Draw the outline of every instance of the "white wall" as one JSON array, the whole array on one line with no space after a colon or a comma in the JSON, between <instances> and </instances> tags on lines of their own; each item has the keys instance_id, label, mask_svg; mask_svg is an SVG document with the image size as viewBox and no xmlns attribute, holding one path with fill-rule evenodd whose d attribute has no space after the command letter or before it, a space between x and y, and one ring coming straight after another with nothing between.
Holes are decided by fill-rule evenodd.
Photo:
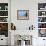
<instances>
[{"instance_id":1,"label":"white wall","mask_svg":"<svg viewBox=\"0 0 46 46\"><path fill-rule=\"evenodd\" d=\"M37 24L34 23L37 23L37 1L36 3L31 0L32 1L28 0L12 0L11 3L11 17L12 15L11 20L12 20L11 23L12 21L15 25L17 30L26 30L30 27L28 26L31 26L32 24L35 25L35 28ZM29 10L29 20L17 20L17 10ZM34 4L34 5L33 6L33 4Z\"/></svg>"},{"instance_id":2,"label":"white wall","mask_svg":"<svg viewBox=\"0 0 46 46\"><path fill-rule=\"evenodd\" d=\"M29 28L29 26L34 25L36 30L38 26L37 22L38 24L38 17L37 19L38 13L38 3L42 2L41 3L43 2L44 4L46 1L46 0L11 0L11 22L15 24L13 25L15 25L17 30L28 30ZM17 20L17 10L29 10L29 20Z\"/></svg>"},{"instance_id":3,"label":"white wall","mask_svg":"<svg viewBox=\"0 0 46 46\"><path fill-rule=\"evenodd\" d=\"M22 31L27 30L28 30L28 27L33 24L35 26L35 30L36 34L32 33L34 34L34 36L33 40L32 38L33 46L44 46L42 45L40 45L41 42L43 44L43 38L39 38L38 35L38 29L37 31L38 23L38 17L37 19L38 15L38 3L46 3L46 0L11 0L11 22L15 24L13 25L15 25L17 30L16 31L18 30L19 33L19 30L24 30ZM22 9L29 10L29 20L17 20L17 10L24 10ZM38 37L35 38L36 35ZM42 40L41 41L41 39L42 39ZM38 44L38 43L39 43L39 44Z\"/></svg>"},{"instance_id":4,"label":"white wall","mask_svg":"<svg viewBox=\"0 0 46 46\"><path fill-rule=\"evenodd\" d=\"M12 15L11 20L12 20L11 23L12 21L15 25L17 30L28 30L29 29L29 25L30 26L33 24L37 30L37 21L38 9L38 1L40 3L41 2L45 2L46 0L45 1L43 0L44 1L40 0L39 1L37 0L11 0L11 17ZM17 20L17 10L29 10L29 20Z\"/></svg>"}]
</instances>

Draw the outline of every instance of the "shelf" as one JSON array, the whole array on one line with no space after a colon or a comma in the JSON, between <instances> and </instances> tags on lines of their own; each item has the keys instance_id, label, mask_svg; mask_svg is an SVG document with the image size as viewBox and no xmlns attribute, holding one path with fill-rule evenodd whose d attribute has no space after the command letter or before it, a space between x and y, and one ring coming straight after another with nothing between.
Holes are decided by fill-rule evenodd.
<instances>
[{"instance_id":1,"label":"shelf","mask_svg":"<svg viewBox=\"0 0 46 46\"><path fill-rule=\"evenodd\" d=\"M41 37L46 37L46 3L38 3L38 36Z\"/></svg>"},{"instance_id":2,"label":"shelf","mask_svg":"<svg viewBox=\"0 0 46 46\"><path fill-rule=\"evenodd\" d=\"M7 10L0 10L1 11L9 11Z\"/></svg>"},{"instance_id":3,"label":"shelf","mask_svg":"<svg viewBox=\"0 0 46 46\"><path fill-rule=\"evenodd\" d=\"M46 28L37 28L40 29L46 29Z\"/></svg>"},{"instance_id":4,"label":"shelf","mask_svg":"<svg viewBox=\"0 0 46 46\"><path fill-rule=\"evenodd\" d=\"M37 22L40 23L46 23L46 22Z\"/></svg>"},{"instance_id":5,"label":"shelf","mask_svg":"<svg viewBox=\"0 0 46 46\"><path fill-rule=\"evenodd\" d=\"M0 22L1 23L9 23L7 22Z\"/></svg>"},{"instance_id":6,"label":"shelf","mask_svg":"<svg viewBox=\"0 0 46 46\"><path fill-rule=\"evenodd\" d=\"M40 11L46 11L46 10L37 10Z\"/></svg>"},{"instance_id":7,"label":"shelf","mask_svg":"<svg viewBox=\"0 0 46 46\"><path fill-rule=\"evenodd\" d=\"M7 16L0 16L1 17L9 17Z\"/></svg>"},{"instance_id":8,"label":"shelf","mask_svg":"<svg viewBox=\"0 0 46 46\"><path fill-rule=\"evenodd\" d=\"M1 32L0 30L0 35L5 35L5 37L8 37L8 22L9 24L8 19L8 3L0 3L0 28Z\"/></svg>"},{"instance_id":9,"label":"shelf","mask_svg":"<svg viewBox=\"0 0 46 46\"><path fill-rule=\"evenodd\" d=\"M46 15L42 16L37 16L40 17L46 17Z\"/></svg>"}]
</instances>

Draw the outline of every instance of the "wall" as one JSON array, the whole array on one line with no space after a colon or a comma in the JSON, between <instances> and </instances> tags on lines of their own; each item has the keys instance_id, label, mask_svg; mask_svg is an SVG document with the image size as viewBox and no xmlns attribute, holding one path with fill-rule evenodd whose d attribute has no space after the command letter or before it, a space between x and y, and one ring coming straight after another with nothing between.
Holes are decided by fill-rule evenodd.
<instances>
[{"instance_id":1,"label":"wall","mask_svg":"<svg viewBox=\"0 0 46 46\"><path fill-rule=\"evenodd\" d=\"M16 29L18 29L16 31L18 30L18 32L20 32L19 30L21 30L21 32L24 32L24 30L28 30L28 27L33 24L35 26L35 32L36 32L36 34L33 33L33 35L34 36L32 40L33 43L32 44L33 44L33 46L40 46L41 43L41 46L44 46L44 41L43 41L43 38L39 38L35 36L38 36L38 30L37 30L38 24L37 25L38 21L37 21L38 18L37 17L38 17L38 10L37 9L38 9L38 3L46 3L46 0L12 0L10 1L11 2L11 11L10 11L10 9L9 9L9 16L10 16L10 12L11 12L11 22L14 23L15 26L16 26ZM23 9L26 9L29 10L29 20L17 20L17 10L22 9L23 10ZM2 2L4 3L7 2L8 0L6 0L4 1L4 0L0 0L0 3L2 3ZM12 32L12 34L15 34ZM14 36L12 40L14 39ZM9 7L10 7L10 4ZM11 41L14 42L14 41ZM14 44L14 43L11 43ZM23 30L23 31L22 30ZM12 36L11 36L12 37ZM9 40L9 39L8 39ZM46 42L45 43L46 43Z\"/></svg>"},{"instance_id":2,"label":"wall","mask_svg":"<svg viewBox=\"0 0 46 46\"><path fill-rule=\"evenodd\" d=\"M38 13L38 3L43 2L45 3L46 0L42 0L44 1L40 0L39 1L37 0L11 0L11 22L15 24L13 25L15 25L17 30L28 30L29 28L30 25L31 27L32 23L35 27L36 30L38 26L38 23L37 25L38 22L38 17L37 19L38 15L37 17ZM29 10L29 20L17 20L17 10L24 10L22 9L27 10Z\"/></svg>"},{"instance_id":3,"label":"wall","mask_svg":"<svg viewBox=\"0 0 46 46\"><path fill-rule=\"evenodd\" d=\"M13 25L15 25L17 30L16 31L18 30L19 33L19 30L28 30L28 27L33 24L35 26L35 30L36 34L32 33L34 34L34 38L32 39L33 45L33 46L44 46L43 39L43 38L38 37L38 30L37 31L38 23L38 17L37 19L38 15L38 3L46 3L46 0L11 0L11 22L15 24ZM24 10L23 9L29 10L29 20L17 20L17 10L21 10L20 9ZM37 37L35 37L36 35ZM38 43L39 43L39 44L38 45ZM41 45L41 44L42 44L43 45Z\"/></svg>"},{"instance_id":4,"label":"wall","mask_svg":"<svg viewBox=\"0 0 46 46\"><path fill-rule=\"evenodd\" d=\"M31 0L32 1L28 0L30 1L26 0L25 1L23 0L19 0L21 1L16 0L12 0L11 3L11 17L12 15L11 19L12 21L10 22L12 22L16 25L16 29L19 30L28 30L29 26L33 25L31 24L35 25L36 28L37 23L36 25L37 21L37 1L36 3ZM22 9L27 10L29 10L29 20L17 20L17 10L24 10ZM32 5L33 4L35 5ZM36 18L36 19L35 20L35 18Z\"/></svg>"}]
</instances>

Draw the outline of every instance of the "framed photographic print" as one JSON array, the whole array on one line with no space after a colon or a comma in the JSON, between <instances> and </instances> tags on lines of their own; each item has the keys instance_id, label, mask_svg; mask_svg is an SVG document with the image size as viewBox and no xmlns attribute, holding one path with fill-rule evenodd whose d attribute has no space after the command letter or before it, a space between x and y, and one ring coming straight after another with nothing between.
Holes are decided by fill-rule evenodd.
<instances>
[{"instance_id":1,"label":"framed photographic print","mask_svg":"<svg viewBox=\"0 0 46 46\"><path fill-rule=\"evenodd\" d=\"M29 20L29 10L17 10L17 20Z\"/></svg>"}]
</instances>

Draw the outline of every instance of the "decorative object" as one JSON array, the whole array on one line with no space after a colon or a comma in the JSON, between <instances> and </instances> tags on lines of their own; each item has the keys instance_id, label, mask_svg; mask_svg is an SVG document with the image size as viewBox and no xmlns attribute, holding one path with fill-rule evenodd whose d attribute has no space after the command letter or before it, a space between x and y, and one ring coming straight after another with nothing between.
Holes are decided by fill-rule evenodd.
<instances>
[{"instance_id":1,"label":"decorative object","mask_svg":"<svg viewBox=\"0 0 46 46\"><path fill-rule=\"evenodd\" d=\"M22 35L16 34L15 37L16 40L15 41L16 44L14 45L19 46L28 46L32 45L32 36L30 35Z\"/></svg>"},{"instance_id":2,"label":"decorative object","mask_svg":"<svg viewBox=\"0 0 46 46\"><path fill-rule=\"evenodd\" d=\"M5 6L5 10L8 10L8 6Z\"/></svg>"},{"instance_id":3,"label":"decorative object","mask_svg":"<svg viewBox=\"0 0 46 46\"><path fill-rule=\"evenodd\" d=\"M15 27L13 23L11 23L11 30L16 30L16 25Z\"/></svg>"},{"instance_id":4,"label":"decorative object","mask_svg":"<svg viewBox=\"0 0 46 46\"><path fill-rule=\"evenodd\" d=\"M1 11L1 7L0 5L0 9Z\"/></svg>"},{"instance_id":5,"label":"decorative object","mask_svg":"<svg viewBox=\"0 0 46 46\"><path fill-rule=\"evenodd\" d=\"M46 11L38 11L38 16L46 16Z\"/></svg>"},{"instance_id":6,"label":"decorative object","mask_svg":"<svg viewBox=\"0 0 46 46\"><path fill-rule=\"evenodd\" d=\"M45 10L46 8L46 3L38 3L38 10Z\"/></svg>"},{"instance_id":7,"label":"decorative object","mask_svg":"<svg viewBox=\"0 0 46 46\"><path fill-rule=\"evenodd\" d=\"M38 28L46 28L46 23L38 23Z\"/></svg>"},{"instance_id":8,"label":"decorative object","mask_svg":"<svg viewBox=\"0 0 46 46\"><path fill-rule=\"evenodd\" d=\"M0 16L8 16L8 11L0 11Z\"/></svg>"},{"instance_id":9,"label":"decorative object","mask_svg":"<svg viewBox=\"0 0 46 46\"><path fill-rule=\"evenodd\" d=\"M0 3L0 10L8 10L8 3Z\"/></svg>"},{"instance_id":10,"label":"decorative object","mask_svg":"<svg viewBox=\"0 0 46 46\"><path fill-rule=\"evenodd\" d=\"M29 10L17 10L17 20L28 20L29 18Z\"/></svg>"},{"instance_id":11,"label":"decorative object","mask_svg":"<svg viewBox=\"0 0 46 46\"><path fill-rule=\"evenodd\" d=\"M7 21L8 17L0 17L0 22L8 22L8 19Z\"/></svg>"},{"instance_id":12,"label":"decorative object","mask_svg":"<svg viewBox=\"0 0 46 46\"><path fill-rule=\"evenodd\" d=\"M42 15L45 15L45 12L42 12Z\"/></svg>"},{"instance_id":13,"label":"decorative object","mask_svg":"<svg viewBox=\"0 0 46 46\"><path fill-rule=\"evenodd\" d=\"M5 35L5 37L8 37L8 23L0 23L0 35Z\"/></svg>"},{"instance_id":14,"label":"decorative object","mask_svg":"<svg viewBox=\"0 0 46 46\"><path fill-rule=\"evenodd\" d=\"M46 22L46 17L38 17L38 22Z\"/></svg>"},{"instance_id":15,"label":"decorative object","mask_svg":"<svg viewBox=\"0 0 46 46\"><path fill-rule=\"evenodd\" d=\"M30 27L29 25L29 30L34 30L35 27L32 25Z\"/></svg>"},{"instance_id":16,"label":"decorative object","mask_svg":"<svg viewBox=\"0 0 46 46\"><path fill-rule=\"evenodd\" d=\"M39 29L39 37L46 37L46 29Z\"/></svg>"}]
</instances>

